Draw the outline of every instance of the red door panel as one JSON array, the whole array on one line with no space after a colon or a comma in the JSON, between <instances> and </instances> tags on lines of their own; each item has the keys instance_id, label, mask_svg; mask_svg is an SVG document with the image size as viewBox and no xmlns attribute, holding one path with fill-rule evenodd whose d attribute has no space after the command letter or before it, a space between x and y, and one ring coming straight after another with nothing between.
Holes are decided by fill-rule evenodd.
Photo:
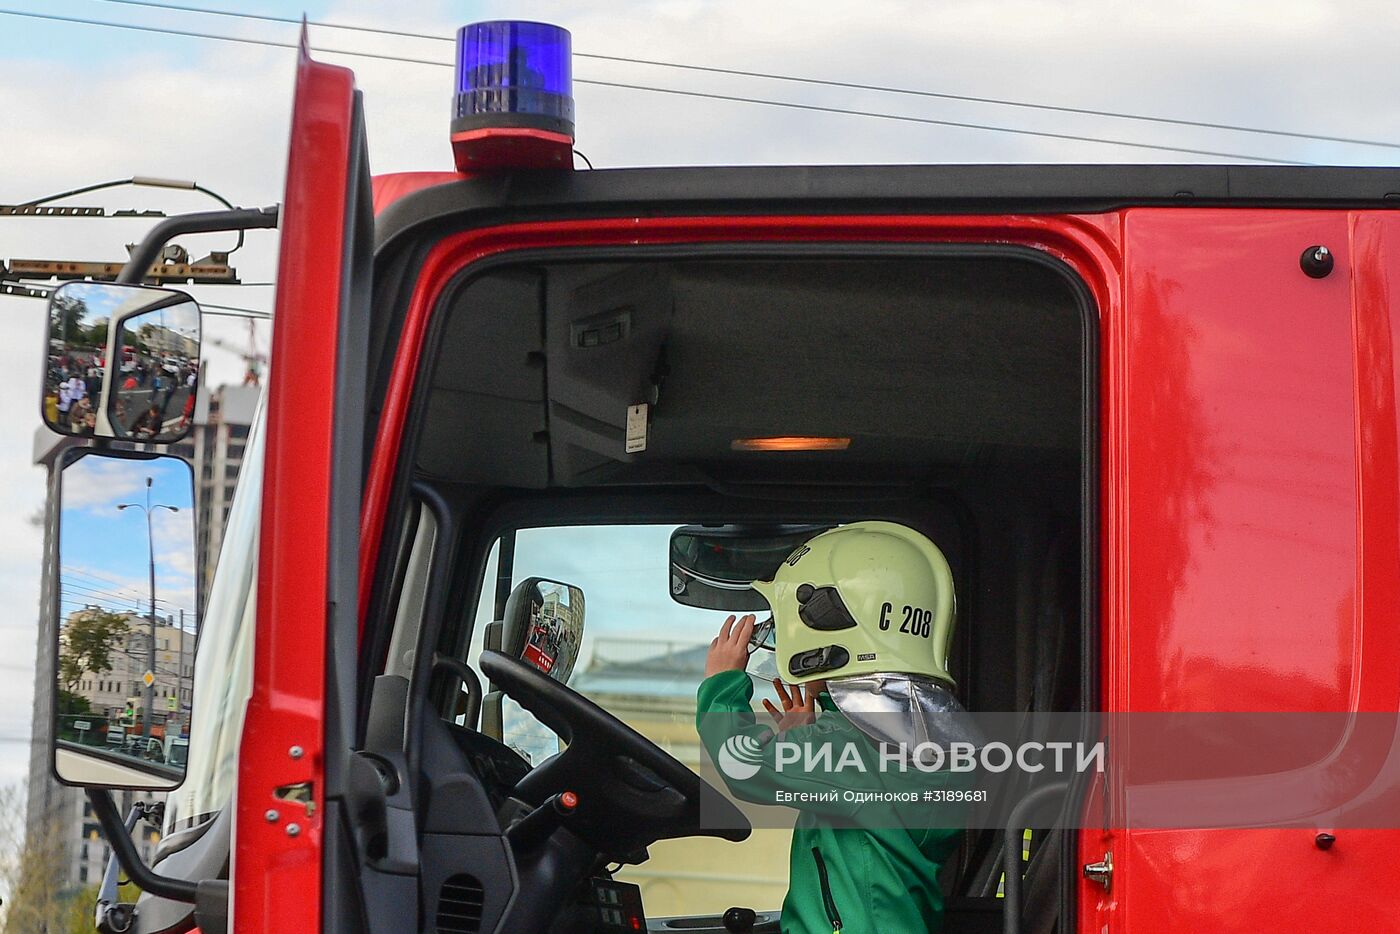
<instances>
[{"instance_id":1,"label":"red door panel","mask_svg":"<svg viewBox=\"0 0 1400 934\"><path fill-rule=\"evenodd\" d=\"M1109 559L1124 574L1107 598L1108 706L1116 711L1392 711L1400 707L1398 596L1396 390L1392 344L1400 283L1400 217L1337 212L1148 209L1126 212L1123 343L1108 351L1121 365L1108 391L1107 444L1119 466L1109 479L1118 541ZM1129 830L1111 842L1115 861L1110 931L1394 930L1392 859L1400 831L1332 829L1320 816L1317 828L1241 830ZM1309 279L1298 266L1304 247L1325 244L1336 258L1331 276ZM1317 832L1331 829L1339 839L1330 851L1313 844ZM1330 777L1318 762L1318 788ZM1264 790L1267 779L1243 776Z\"/></svg>"},{"instance_id":2,"label":"red door panel","mask_svg":"<svg viewBox=\"0 0 1400 934\"><path fill-rule=\"evenodd\" d=\"M352 153L359 144L352 72L309 60L304 45L298 65L285 198L280 219L281 238L268 397L267 440L259 561L253 692L244 728L238 775L232 930L243 932L319 931L321 923L322 839L329 543L339 310L348 245L346 238ZM303 783L312 785L313 807L278 799L278 789Z\"/></svg>"}]
</instances>

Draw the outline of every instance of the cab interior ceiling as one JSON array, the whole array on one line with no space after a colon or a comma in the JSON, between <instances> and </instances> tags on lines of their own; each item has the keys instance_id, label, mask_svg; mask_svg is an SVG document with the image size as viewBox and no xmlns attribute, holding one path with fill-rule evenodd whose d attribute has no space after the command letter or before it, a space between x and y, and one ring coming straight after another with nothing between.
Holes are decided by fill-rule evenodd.
<instances>
[{"instance_id":1,"label":"cab interior ceiling","mask_svg":"<svg viewBox=\"0 0 1400 934\"><path fill-rule=\"evenodd\" d=\"M460 280L445 296L416 447L415 474L422 480L517 489L697 486L723 491L850 487L876 493L882 488L954 484L971 469L1009 463L1077 471L1083 444L1084 309L1060 271L1016 255L954 255L644 259L621 262L556 261L498 266ZM761 453L733 449L734 440L791 436L851 439L844 451ZM645 451L626 453L627 408L642 402L650 405Z\"/></svg>"}]
</instances>

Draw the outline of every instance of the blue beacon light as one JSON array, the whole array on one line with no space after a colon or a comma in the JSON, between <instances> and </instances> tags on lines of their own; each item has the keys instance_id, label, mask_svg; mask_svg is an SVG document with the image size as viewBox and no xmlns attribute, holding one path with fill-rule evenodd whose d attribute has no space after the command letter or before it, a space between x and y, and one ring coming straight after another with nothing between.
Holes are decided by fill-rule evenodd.
<instances>
[{"instance_id":1,"label":"blue beacon light","mask_svg":"<svg viewBox=\"0 0 1400 934\"><path fill-rule=\"evenodd\" d=\"M571 168L574 137L574 104L572 96L570 32L560 27L536 22L496 21L467 25L457 33L456 88L451 133L457 168L462 172L512 168Z\"/></svg>"}]
</instances>

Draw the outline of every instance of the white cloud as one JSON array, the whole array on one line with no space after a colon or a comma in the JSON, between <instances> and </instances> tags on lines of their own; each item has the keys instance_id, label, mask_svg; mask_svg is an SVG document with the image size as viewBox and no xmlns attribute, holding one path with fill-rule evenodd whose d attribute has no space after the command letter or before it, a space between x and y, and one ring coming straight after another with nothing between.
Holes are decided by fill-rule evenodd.
<instances>
[{"instance_id":1,"label":"white cloud","mask_svg":"<svg viewBox=\"0 0 1400 934\"><path fill-rule=\"evenodd\" d=\"M105 511L120 502L139 501L145 478L132 472L128 461L85 458L65 471L66 480L63 492L63 503L65 510L94 512L100 510Z\"/></svg>"},{"instance_id":2,"label":"white cloud","mask_svg":"<svg viewBox=\"0 0 1400 934\"><path fill-rule=\"evenodd\" d=\"M159 554L169 551L186 551L193 538L193 525L194 517L191 509L186 505L177 504L177 511L156 508L152 514L152 521L155 550ZM188 500L180 501L187 504Z\"/></svg>"}]
</instances>

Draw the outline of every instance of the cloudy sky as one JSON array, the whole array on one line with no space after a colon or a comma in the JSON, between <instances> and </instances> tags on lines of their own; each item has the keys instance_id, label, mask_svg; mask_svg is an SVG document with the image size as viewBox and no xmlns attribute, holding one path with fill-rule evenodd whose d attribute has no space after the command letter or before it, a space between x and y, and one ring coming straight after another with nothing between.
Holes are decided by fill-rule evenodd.
<instances>
[{"instance_id":1,"label":"cloudy sky","mask_svg":"<svg viewBox=\"0 0 1400 934\"><path fill-rule=\"evenodd\" d=\"M163 618L184 613L192 622L196 608L191 472L174 459L143 461L86 457L65 470L63 523L60 531L62 576L60 601L62 615L93 605L115 612L147 613L149 560L154 557L158 615ZM151 553L147 549L145 478L151 477ZM143 507L119 509L125 503Z\"/></svg>"},{"instance_id":2,"label":"cloudy sky","mask_svg":"<svg viewBox=\"0 0 1400 934\"><path fill-rule=\"evenodd\" d=\"M1131 4L1110 0L821 1L817 0L504 3L248 2L206 2L243 13L362 25L448 37L466 21L508 17L553 21L573 30L575 53L628 57L1344 138L1400 141L1400 19L1391 0L1190 0ZM0 149L0 203L14 203L106 179L145 175L193 179L244 206L280 201L293 74L291 50L15 16L14 10L292 44L293 25L147 8L114 0L9 0L0 16L0 90L5 124ZM1218 157L581 84L576 88L579 148L599 167L681 164L1230 161ZM1397 164L1400 149L1193 127L712 73L577 57L575 78L721 95L1296 161L1343 164ZM0 783L22 775L30 714L42 534L31 520L43 501L42 475L31 463L43 345L43 302L0 297L6 329L0 352L6 388L0 403L0 603L10 611L0 622ZM365 97L374 172L449 168L451 68L318 53L354 68ZM0 220L0 258L118 260L151 223L137 220ZM312 46L451 62L452 43L312 27ZM68 202L178 212L214 206L194 193L125 188ZM245 283L275 279L275 233L254 233L233 259ZM193 288L203 303L268 308L271 287ZM229 351L208 348L214 383L238 378L239 362ZM244 324L225 318L208 325L206 336L237 345L247 340ZM232 245L228 234L188 239L192 256Z\"/></svg>"}]
</instances>

